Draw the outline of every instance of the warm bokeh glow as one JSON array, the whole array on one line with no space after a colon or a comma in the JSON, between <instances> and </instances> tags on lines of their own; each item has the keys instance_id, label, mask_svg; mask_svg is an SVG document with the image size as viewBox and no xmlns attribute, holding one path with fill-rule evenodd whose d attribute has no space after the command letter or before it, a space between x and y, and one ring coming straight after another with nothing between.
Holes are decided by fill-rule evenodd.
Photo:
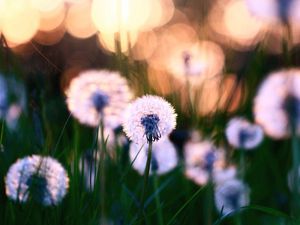
<instances>
[{"instance_id":1,"label":"warm bokeh glow","mask_svg":"<svg viewBox=\"0 0 300 225\"><path fill-rule=\"evenodd\" d=\"M86 1L87 2L83 2L76 4L71 5L68 12L66 19L66 27L68 32L73 36L79 38L87 38L95 34L97 30L93 23L91 19L91 3Z\"/></svg>"},{"instance_id":2,"label":"warm bokeh glow","mask_svg":"<svg viewBox=\"0 0 300 225\"><path fill-rule=\"evenodd\" d=\"M156 70L153 68L149 67L148 70L148 79L149 83L153 89L155 89L156 92L162 95L167 95L179 90L182 86L182 84L175 79L169 74L166 72L162 70Z\"/></svg>"},{"instance_id":3,"label":"warm bokeh glow","mask_svg":"<svg viewBox=\"0 0 300 225\"><path fill-rule=\"evenodd\" d=\"M245 42L253 40L260 32L263 27L263 24L259 22L259 20L252 17L249 13L243 1L232 1L227 7L224 17L224 22L228 32L233 38L240 39L240 42L245 41Z\"/></svg>"},{"instance_id":4,"label":"warm bokeh glow","mask_svg":"<svg viewBox=\"0 0 300 225\"><path fill-rule=\"evenodd\" d=\"M46 32L42 31L37 32L37 33L34 38L35 41L40 44L49 46L58 43L63 37L65 33L65 26L61 25L55 29L51 31Z\"/></svg>"},{"instance_id":5,"label":"warm bokeh glow","mask_svg":"<svg viewBox=\"0 0 300 225\"><path fill-rule=\"evenodd\" d=\"M224 64L225 57L223 52L221 48L216 44L212 42L208 41L201 41L201 42L189 44L179 44L171 50L169 57L166 58L166 68L171 74L175 76L180 80L184 82L188 79L192 85L197 85L205 80L210 79L220 74L223 68Z\"/></svg>"},{"instance_id":6,"label":"warm bokeh glow","mask_svg":"<svg viewBox=\"0 0 300 225\"><path fill-rule=\"evenodd\" d=\"M94 0L92 6L92 17L93 21L97 28L100 32L109 33L113 33L121 31L119 30L129 31L134 30L138 30L146 23L148 18L150 14L151 6L151 0L117 0L113 1L101 0Z\"/></svg>"},{"instance_id":7,"label":"warm bokeh glow","mask_svg":"<svg viewBox=\"0 0 300 225\"><path fill-rule=\"evenodd\" d=\"M265 30L266 26L262 21L250 14L244 0L228 0L226 1L217 1L212 10L209 16L209 24L213 30L215 34L219 35L218 40L219 41L232 46L231 47L239 49L243 49L248 48L256 44L262 37Z\"/></svg>"},{"instance_id":8,"label":"warm bokeh glow","mask_svg":"<svg viewBox=\"0 0 300 225\"><path fill-rule=\"evenodd\" d=\"M62 3L60 6L51 11L44 12L40 13L40 23L39 30L47 32L47 31L51 31L59 27L63 22L65 17L66 9L64 5Z\"/></svg>"},{"instance_id":9,"label":"warm bokeh glow","mask_svg":"<svg viewBox=\"0 0 300 225\"><path fill-rule=\"evenodd\" d=\"M98 35L98 39L100 43L101 47L110 52L116 52L118 47L117 45L116 47L116 43L119 43L120 51L124 53L128 51L129 47L134 45L137 39L137 34L138 33L134 32L129 33L124 31L125 32L114 33L116 34L110 33L99 33Z\"/></svg>"},{"instance_id":10,"label":"warm bokeh glow","mask_svg":"<svg viewBox=\"0 0 300 225\"><path fill-rule=\"evenodd\" d=\"M197 40L197 36L196 32L189 24L181 23L176 23L164 29L159 30L156 34L157 34L157 47L150 58L147 60L150 66L161 70L166 68L170 56L171 58L173 53L177 47L183 45L188 45L195 42Z\"/></svg>"},{"instance_id":11,"label":"warm bokeh glow","mask_svg":"<svg viewBox=\"0 0 300 225\"><path fill-rule=\"evenodd\" d=\"M150 30L156 27L161 26L167 23L172 17L174 13L175 8L173 3L172 0L152 0L151 3L151 11L147 20L145 24L142 28L144 30Z\"/></svg>"},{"instance_id":12,"label":"warm bokeh glow","mask_svg":"<svg viewBox=\"0 0 300 225\"><path fill-rule=\"evenodd\" d=\"M42 12L47 12L52 11L60 7L64 4L64 0L30 0L32 7Z\"/></svg>"},{"instance_id":13,"label":"warm bokeh glow","mask_svg":"<svg viewBox=\"0 0 300 225\"><path fill-rule=\"evenodd\" d=\"M198 115L208 115L217 111L217 110L231 112L235 111L240 105L243 99L243 95L246 95L245 90L242 90L241 84L237 85L236 83L237 81L235 75L226 75L222 77L217 77L213 79L205 81L201 86L196 89L192 90L198 93L194 94L198 97L196 98L198 109Z\"/></svg>"},{"instance_id":14,"label":"warm bokeh glow","mask_svg":"<svg viewBox=\"0 0 300 225\"><path fill-rule=\"evenodd\" d=\"M132 57L136 60L145 60L150 58L157 47L158 43L158 38L155 32L151 31L147 32L139 33L137 41L132 50Z\"/></svg>"},{"instance_id":15,"label":"warm bokeh glow","mask_svg":"<svg viewBox=\"0 0 300 225\"><path fill-rule=\"evenodd\" d=\"M26 42L30 40L34 36L38 29L40 20L40 14L36 9L32 8L28 1L24 0L6 0L1 3L3 4L0 10L0 20L2 24L2 31L8 41L17 44L21 44Z\"/></svg>"}]
</instances>

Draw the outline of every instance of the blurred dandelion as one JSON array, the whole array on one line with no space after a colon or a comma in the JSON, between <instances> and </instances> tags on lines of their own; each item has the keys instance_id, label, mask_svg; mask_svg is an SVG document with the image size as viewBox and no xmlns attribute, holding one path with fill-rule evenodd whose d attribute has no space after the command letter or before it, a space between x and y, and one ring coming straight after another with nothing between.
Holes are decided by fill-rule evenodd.
<instances>
[{"instance_id":1,"label":"blurred dandelion","mask_svg":"<svg viewBox=\"0 0 300 225\"><path fill-rule=\"evenodd\" d=\"M3 118L5 116L8 106L8 93L7 84L5 78L2 76L0 76L0 118Z\"/></svg>"},{"instance_id":2,"label":"blurred dandelion","mask_svg":"<svg viewBox=\"0 0 300 225\"><path fill-rule=\"evenodd\" d=\"M220 74L223 68L224 64L224 55L223 51L220 46L210 41L200 41L202 42L186 43L178 43L177 46L172 48L172 52L166 59L166 70L176 77L179 80L184 81L189 80L191 85L198 85L202 83L207 79L211 79L216 76Z\"/></svg>"},{"instance_id":3,"label":"blurred dandelion","mask_svg":"<svg viewBox=\"0 0 300 225\"><path fill-rule=\"evenodd\" d=\"M242 182L242 181L235 179L230 179L220 185L217 185L215 191L215 203L216 207L220 213L221 212L224 215L231 213L240 209L241 207L246 206L249 204L249 197L250 191L247 185Z\"/></svg>"},{"instance_id":4,"label":"blurred dandelion","mask_svg":"<svg viewBox=\"0 0 300 225\"><path fill-rule=\"evenodd\" d=\"M226 137L228 141L233 147L237 148L248 149L252 149L258 146L262 141L264 136L262 128L258 125L254 124L252 124L247 120L245 118L239 117L235 117L230 120L227 125L226 130Z\"/></svg>"},{"instance_id":5,"label":"blurred dandelion","mask_svg":"<svg viewBox=\"0 0 300 225\"><path fill-rule=\"evenodd\" d=\"M258 19L251 15L244 0L229 0L225 1L221 0L217 0L213 5L212 9L209 14L208 19L208 25L212 32L211 37L212 39L222 43L232 48L239 50L244 50L248 49L252 47L256 44L262 39L265 32L266 24ZM259 6L263 4L263 3L257 5ZM238 20L235 18L239 18Z\"/></svg>"},{"instance_id":6,"label":"blurred dandelion","mask_svg":"<svg viewBox=\"0 0 300 225\"><path fill-rule=\"evenodd\" d=\"M293 9L297 4L298 0L266 0L262 1L256 0L246 0L246 4L251 14L267 22L282 22L287 23L291 17L295 16Z\"/></svg>"},{"instance_id":7,"label":"blurred dandelion","mask_svg":"<svg viewBox=\"0 0 300 225\"><path fill-rule=\"evenodd\" d=\"M4 76L0 74L0 118L5 120L6 124L6 125L11 131L16 130L18 124L18 120L22 112L24 111L26 103L26 99L25 88L23 84L19 82L15 79L11 77L4 77Z\"/></svg>"},{"instance_id":8,"label":"blurred dandelion","mask_svg":"<svg viewBox=\"0 0 300 225\"><path fill-rule=\"evenodd\" d=\"M67 173L63 167L56 159L49 157L45 157L37 155L33 155L20 159L10 167L8 171L5 179L6 191L6 195L10 198L18 202L27 202L31 198L45 206L56 205L60 203L66 194L69 184L69 179Z\"/></svg>"},{"instance_id":9,"label":"blurred dandelion","mask_svg":"<svg viewBox=\"0 0 300 225\"><path fill-rule=\"evenodd\" d=\"M125 114L125 118L123 123L124 131L129 138L131 140L137 144L141 145L147 142L152 142L157 141L161 138L169 135L176 125L176 115L173 106L165 100L159 96L145 95L145 96L138 98L131 104L128 107Z\"/></svg>"},{"instance_id":10,"label":"blurred dandelion","mask_svg":"<svg viewBox=\"0 0 300 225\"><path fill-rule=\"evenodd\" d=\"M168 138L163 138L153 143L153 149L150 168L150 173L155 173L159 175L166 173L170 171L176 167L178 162L178 158L175 146L173 144ZM147 155L148 145L141 146L134 143L131 143L129 152L130 160L133 164L133 168L138 171L139 174L144 174L147 159Z\"/></svg>"},{"instance_id":11,"label":"blurred dandelion","mask_svg":"<svg viewBox=\"0 0 300 225\"><path fill-rule=\"evenodd\" d=\"M262 126L266 134L271 137L278 139L287 137L291 135L292 130L292 126L294 126L295 131L298 135L300 132L300 89L298 88L300 84L300 71L297 69L292 69L288 70L283 70L271 73L265 80L261 85L256 96L254 100L254 111L255 121Z\"/></svg>"},{"instance_id":12,"label":"blurred dandelion","mask_svg":"<svg viewBox=\"0 0 300 225\"><path fill-rule=\"evenodd\" d=\"M67 98L67 104L72 115L78 119L80 123L95 127L100 125L100 121L102 118L104 127L114 129L122 123L122 116L125 108L131 99L132 98L132 94L128 86L126 79L122 77L118 72L112 72L104 70L88 70L79 74L79 76L72 79L69 87L66 92Z\"/></svg>"},{"instance_id":13,"label":"blurred dandelion","mask_svg":"<svg viewBox=\"0 0 300 225\"><path fill-rule=\"evenodd\" d=\"M225 165L225 158L224 151L215 147L211 142L207 141L197 142L192 142L190 141L185 144L184 148L185 168L185 175L199 185L203 185L207 183L209 179L213 178L217 170L221 170Z\"/></svg>"}]
</instances>

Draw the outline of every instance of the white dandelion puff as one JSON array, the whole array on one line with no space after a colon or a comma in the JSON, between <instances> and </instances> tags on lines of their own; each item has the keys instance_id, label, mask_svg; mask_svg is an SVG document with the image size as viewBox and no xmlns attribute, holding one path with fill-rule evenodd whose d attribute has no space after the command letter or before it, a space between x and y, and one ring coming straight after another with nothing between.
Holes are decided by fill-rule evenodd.
<instances>
[{"instance_id":1,"label":"white dandelion puff","mask_svg":"<svg viewBox=\"0 0 300 225\"><path fill-rule=\"evenodd\" d=\"M53 158L49 157L45 157L37 155L33 155L20 159L10 167L5 178L6 194L10 199L23 203L28 201L30 197L31 198L45 206L56 205L61 202L65 195L66 195L69 184L69 179L67 173L63 167L58 161Z\"/></svg>"},{"instance_id":2,"label":"white dandelion puff","mask_svg":"<svg viewBox=\"0 0 300 225\"><path fill-rule=\"evenodd\" d=\"M291 125L292 123L297 134L300 134L300 88L299 90L300 82L300 70L296 69L292 69L290 70L283 70L276 72L270 74L261 85L256 96L254 100L254 114L256 123L260 124L267 135L271 137L279 139L288 137L291 133L292 129Z\"/></svg>"},{"instance_id":3,"label":"white dandelion puff","mask_svg":"<svg viewBox=\"0 0 300 225\"><path fill-rule=\"evenodd\" d=\"M152 155L150 167L150 174L155 173L159 175L164 174L170 171L176 167L178 163L178 158L175 146L173 144L168 138L163 138L158 141L153 143L152 150ZM134 163L132 165L134 169L138 171L139 174L143 175L145 170L147 159L148 144L141 146L131 142L129 153L130 161Z\"/></svg>"},{"instance_id":4,"label":"white dandelion puff","mask_svg":"<svg viewBox=\"0 0 300 225\"><path fill-rule=\"evenodd\" d=\"M162 137L169 135L176 125L176 116L174 108L167 101L162 98L158 96L147 95L142 97L138 98L132 103L128 107L126 111L123 125L124 131L129 138L131 140L137 144L141 145L146 143L146 141L149 142L157 141Z\"/></svg>"},{"instance_id":5,"label":"white dandelion puff","mask_svg":"<svg viewBox=\"0 0 300 225\"><path fill-rule=\"evenodd\" d=\"M123 120L122 118L124 110L132 98L132 94L127 83L126 79L122 77L118 72L112 72L105 70L88 70L79 74L79 76L71 80L69 87L66 92L68 108L74 117L78 119L80 123L94 127L99 126L102 117L104 123L104 127L107 127L113 129L120 125Z\"/></svg>"},{"instance_id":6,"label":"white dandelion puff","mask_svg":"<svg viewBox=\"0 0 300 225\"><path fill-rule=\"evenodd\" d=\"M247 206L249 203L249 197L250 191L247 185L245 184L241 181L237 179L230 179L220 185L217 185L215 189L215 204L218 211L224 215L231 213L238 210L242 207Z\"/></svg>"},{"instance_id":7,"label":"white dandelion puff","mask_svg":"<svg viewBox=\"0 0 300 225\"><path fill-rule=\"evenodd\" d=\"M209 179L213 177L215 172L224 168L225 164L225 156L224 151L215 147L211 142L207 141L200 142L187 142L184 147L185 171L185 175L199 185L203 185L207 183Z\"/></svg>"},{"instance_id":8,"label":"white dandelion puff","mask_svg":"<svg viewBox=\"0 0 300 225\"><path fill-rule=\"evenodd\" d=\"M248 149L252 149L258 146L262 141L264 137L264 134L262 129L259 125L253 124L252 124L247 120L245 118L239 117L235 117L230 120L227 125L225 133L228 141L230 145L237 148Z\"/></svg>"},{"instance_id":9,"label":"white dandelion puff","mask_svg":"<svg viewBox=\"0 0 300 225\"><path fill-rule=\"evenodd\" d=\"M287 22L294 19L300 13L296 13L293 9L299 4L299 0L263 0L265 1L257 0L246 0L246 4L250 13L254 16L266 22L273 23L281 21L283 22Z\"/></svg>"}]
</instances>

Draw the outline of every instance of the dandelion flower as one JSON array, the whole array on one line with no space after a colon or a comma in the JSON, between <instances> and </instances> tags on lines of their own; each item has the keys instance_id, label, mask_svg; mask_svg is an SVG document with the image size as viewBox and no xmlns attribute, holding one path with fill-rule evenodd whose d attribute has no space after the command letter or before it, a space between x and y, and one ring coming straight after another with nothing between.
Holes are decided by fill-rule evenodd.
<instances>
[{"instance_id":1,"label":"dandelion flower","mask_svg":"<svg viewBox=\"0 0 300 225\"><path fill-rule=\"evenodd\" d=\"M263 0L265 1L257 0L246 0L246 4L251 14L256 17L267 22L277 22L281 21L286 23L287 22L294 19L293 17L298 17L296 16L300 14L293 10L299 4L299 0Z\"/></svg>"},{"instance_id":2,"label":"dandelion flower","mask_svg":"<svg viewBox=\"0 0 300 225\"><path fill-rule=\"evenodd\" d=\"M206 184L210 177L213 177L215 172L221 169L225 166L224 151L222 150L218 150L211 142L207 141L200 142L188 142L184 147L185 169L185 175L196 183L200 185Z\"/></svg>"},{"instance_id":3,"label":"dandelion flower","mask_svg":"<svg viewBox=\"0 0 300 225\"><path fill-rule=\"evenodd\" d=\"M161 97L149 95L147 95L137 99L127 108L123 125L124 131L129 138L131 140L137 144L141 145L147 142L157 141L162 137L169 135L176 125L176 116L173 106Z\"/></svg>"},{"instance_id":4,"label":"dandelion flower","mask_svg":"<svg viewBox=\"0 0 300 225\"><path fill-rule=\"evenodd\" d=\"M232 118L227 125L226 130L226 136L229 143L233 146L237 148L250 149L257 147L261 142L262 141L264 136L262 128L258 125L252 124L245 119L241 117L235 117L237 118Z\"/></svg>"},{"instance_id":5,"label":"dandelion flower","mask_svg":"<svg viewBox=\"0 0 300 225\"><path fill-rule=\"evenodd\" d=\"M241 181L237 179L230 179L232 180L227 180L226 182L216 186L215 193L215 203L216 207L220 213L221 211L223 215L225 215L231 213L237 210L240 208L249 204L249 194L250 192L248 186Z\"/></svg>"},{"instance_id":6,"label":"dandelion flower","mask_svg":"<svg viewBox=\"0 0 300 225\"><path fill-rule=\"evenodd\" d=\"M31 198L45 206L56 205L61 202L64 196L66 195L69 183L69 179L67 173L60 163L53 158L49 157L45 157L37 155L33 155L20 159L10 167L5 179L6 190L6 194L9 198L19 202L27 202L29 198Z\"/></svg>"},{"instance_id":7,"label":"dandelion flower","mask_svg":"<svg viewBox=\"0 0 300 225\"><path fill-rule=\"evenodd\" d=\"M156 173L160 175L169 172L177 166L178 160L177 153L175 147L172 143L168 138L163 138L158 141L153 143L152 151L152 155L150 167L150 173ZM140 175L144 174L147 158L148 145L146 144L142 146L136 145L135 143L131 143L129 152L130 160L133 164L133 168L138 171Z\"/></svg>"},{"instance_id":8,"label":"dandelion flower","mask_svg":"<svg viewBox=\"0 0 300 225\"><path fill-rule=\"evenodd\" d=\"M122 77L119 73L102 70L88 70L79 74L79 76L71 80L70 86L66 92L67 98L67 104L70 111L74 117L78 119L80 123L95 127L100 125L101 117L103 120L104 126L113 129L120 125L122 121L122 116L125 108L132 98L132 94L128 86L126 79Z\"/></svg>"},{"instance_id":9,"label":"dandelion flower","mask_svg":"<svg viewBox=\"0 0 300 225\"><path fill-rule=\"evenodd\" d=\"M284 138L290 136L292 129L291 124L293 124L296 132L298 135L300 132L300 88L299 90L300 82L300 70L296 69L292 69L290 70L283 70L270 74L261 85L256 96L254 100L254 111L255 121L262 126L264 130L267 135L277 139Z\"/></svg>"}]
</instances>

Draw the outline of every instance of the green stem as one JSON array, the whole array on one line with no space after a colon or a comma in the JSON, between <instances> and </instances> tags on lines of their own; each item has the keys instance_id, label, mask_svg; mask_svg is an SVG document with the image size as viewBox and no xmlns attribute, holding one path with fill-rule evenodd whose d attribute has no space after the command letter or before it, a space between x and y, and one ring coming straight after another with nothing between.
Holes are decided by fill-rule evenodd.
<instances>
[{"instance_id":1,"label":"green stem","mask_svg":"<svg viewBox=\"0 0 300 225\"><path fill-rule=\"evenodd\" d=\"M101 202L101 218L105 218L105 180L105 153L106 149L104 135L104 130L103 117L100 122L100 131L101 139L100 158L100 162L99 160L100 166L100 184Z\"/></svg>"},{"instance_id":2,"label":"green stem","mask_svg":"<svg viewBox=\"0 0 300 225\"><path fill-rule=\"evenodd\" d=\"M239 170L240 168L239 174L242 181L244 181L245 177L245 149L240 149L240 163L239 168L240 166Z\"/></svg>"},{"instance_id":3,"label":"green stem","mask_svg":"<svg viewBox=\"0 0 300 225\"><path fill-rule=\"evenodd\" d=\"M299 218L299 213L300 205L299 200L300 200L298 191L299 191L298 179L299 175L298 177L299 161L299 144L295 133L293 130L292 141L293 160L292 183L292 187L293 199L292 212L293 216L295 216L298 220Z\"/></svg>"},{"instance_id":4,"label":"green stem","mask_svg":"<svg viewBox=\"0 0 300 225\"><path fill-rule=\"evenodd\" d=\"M160 225L164 225L162 210L161 204L159 203L161 203L160 196L159 192L158 191L155 195L155 200L157 211L158 209L157 216L158 224ZM155 172L153 179L155 180L153 180L154 185L154 189L155 193L157 191L159 187L159 183L157 174Z\"/></svg>"},{"instance_id":5,"label":"green stem","mask_svg":"<svg viewBox=\"0 0 300 225\"><path fill-rule=\"evenodd\" d=\"M286 23L283 28L284 30L285 37L283 39L283 44L282 42L283 50L284 61L286 65L286 66L290 66L291 62L291 57L290 50L292 46L293 42L292 33L291 27L289 23Z\"/></svg>"},{"instance_id":6,"label":"green stem","mask_svg":"<svg viewBox=\"0 0 300 225\"><path fill-rule=\"evenodd\" d=\"M2 119L1 128L0 141L0 145L4 144L3 143L3 139L4 129L4 125L5 121L3 120Z\"/></svg>"},{"instance_id":7,"label":"green stem","mask_svg":"<svg viewBox=\"0 0 300 225\"><path fill-rule=\"evenodd\" d=\"M242 221L242 217L239 211L238 214L236 218L236 222L235 220L236 224L237 225L242 225L243 224Z\"/></svg>"},{"instance_id":8,"label":"green stem","mask_svg":"<svg viewBox=\"0 0 300 225\"><path fill-rule=\"evenodd\" d=\"M152 155L152 141L149 142L149 143L147 155L147 160L145 169L144 174L144 180L142 193L141 197L140 214L142 215L144 214L144 210L145 198L148 182L149 175L150 171L150 167Z\"/></svg>"},{"instance_id":9,"label":"green stem","mask_svg":"<svg viewBox=\"0 0 300 225\"><path fill-rule=\"evenodd\" d=\"M213 187L212 178L212 174L210 174L209 179L207 186L206 195L206 204L207 202L205 209L205 224L208 225L212 225L212 220L213 202Z\"/></svg>"}]
</instances>

